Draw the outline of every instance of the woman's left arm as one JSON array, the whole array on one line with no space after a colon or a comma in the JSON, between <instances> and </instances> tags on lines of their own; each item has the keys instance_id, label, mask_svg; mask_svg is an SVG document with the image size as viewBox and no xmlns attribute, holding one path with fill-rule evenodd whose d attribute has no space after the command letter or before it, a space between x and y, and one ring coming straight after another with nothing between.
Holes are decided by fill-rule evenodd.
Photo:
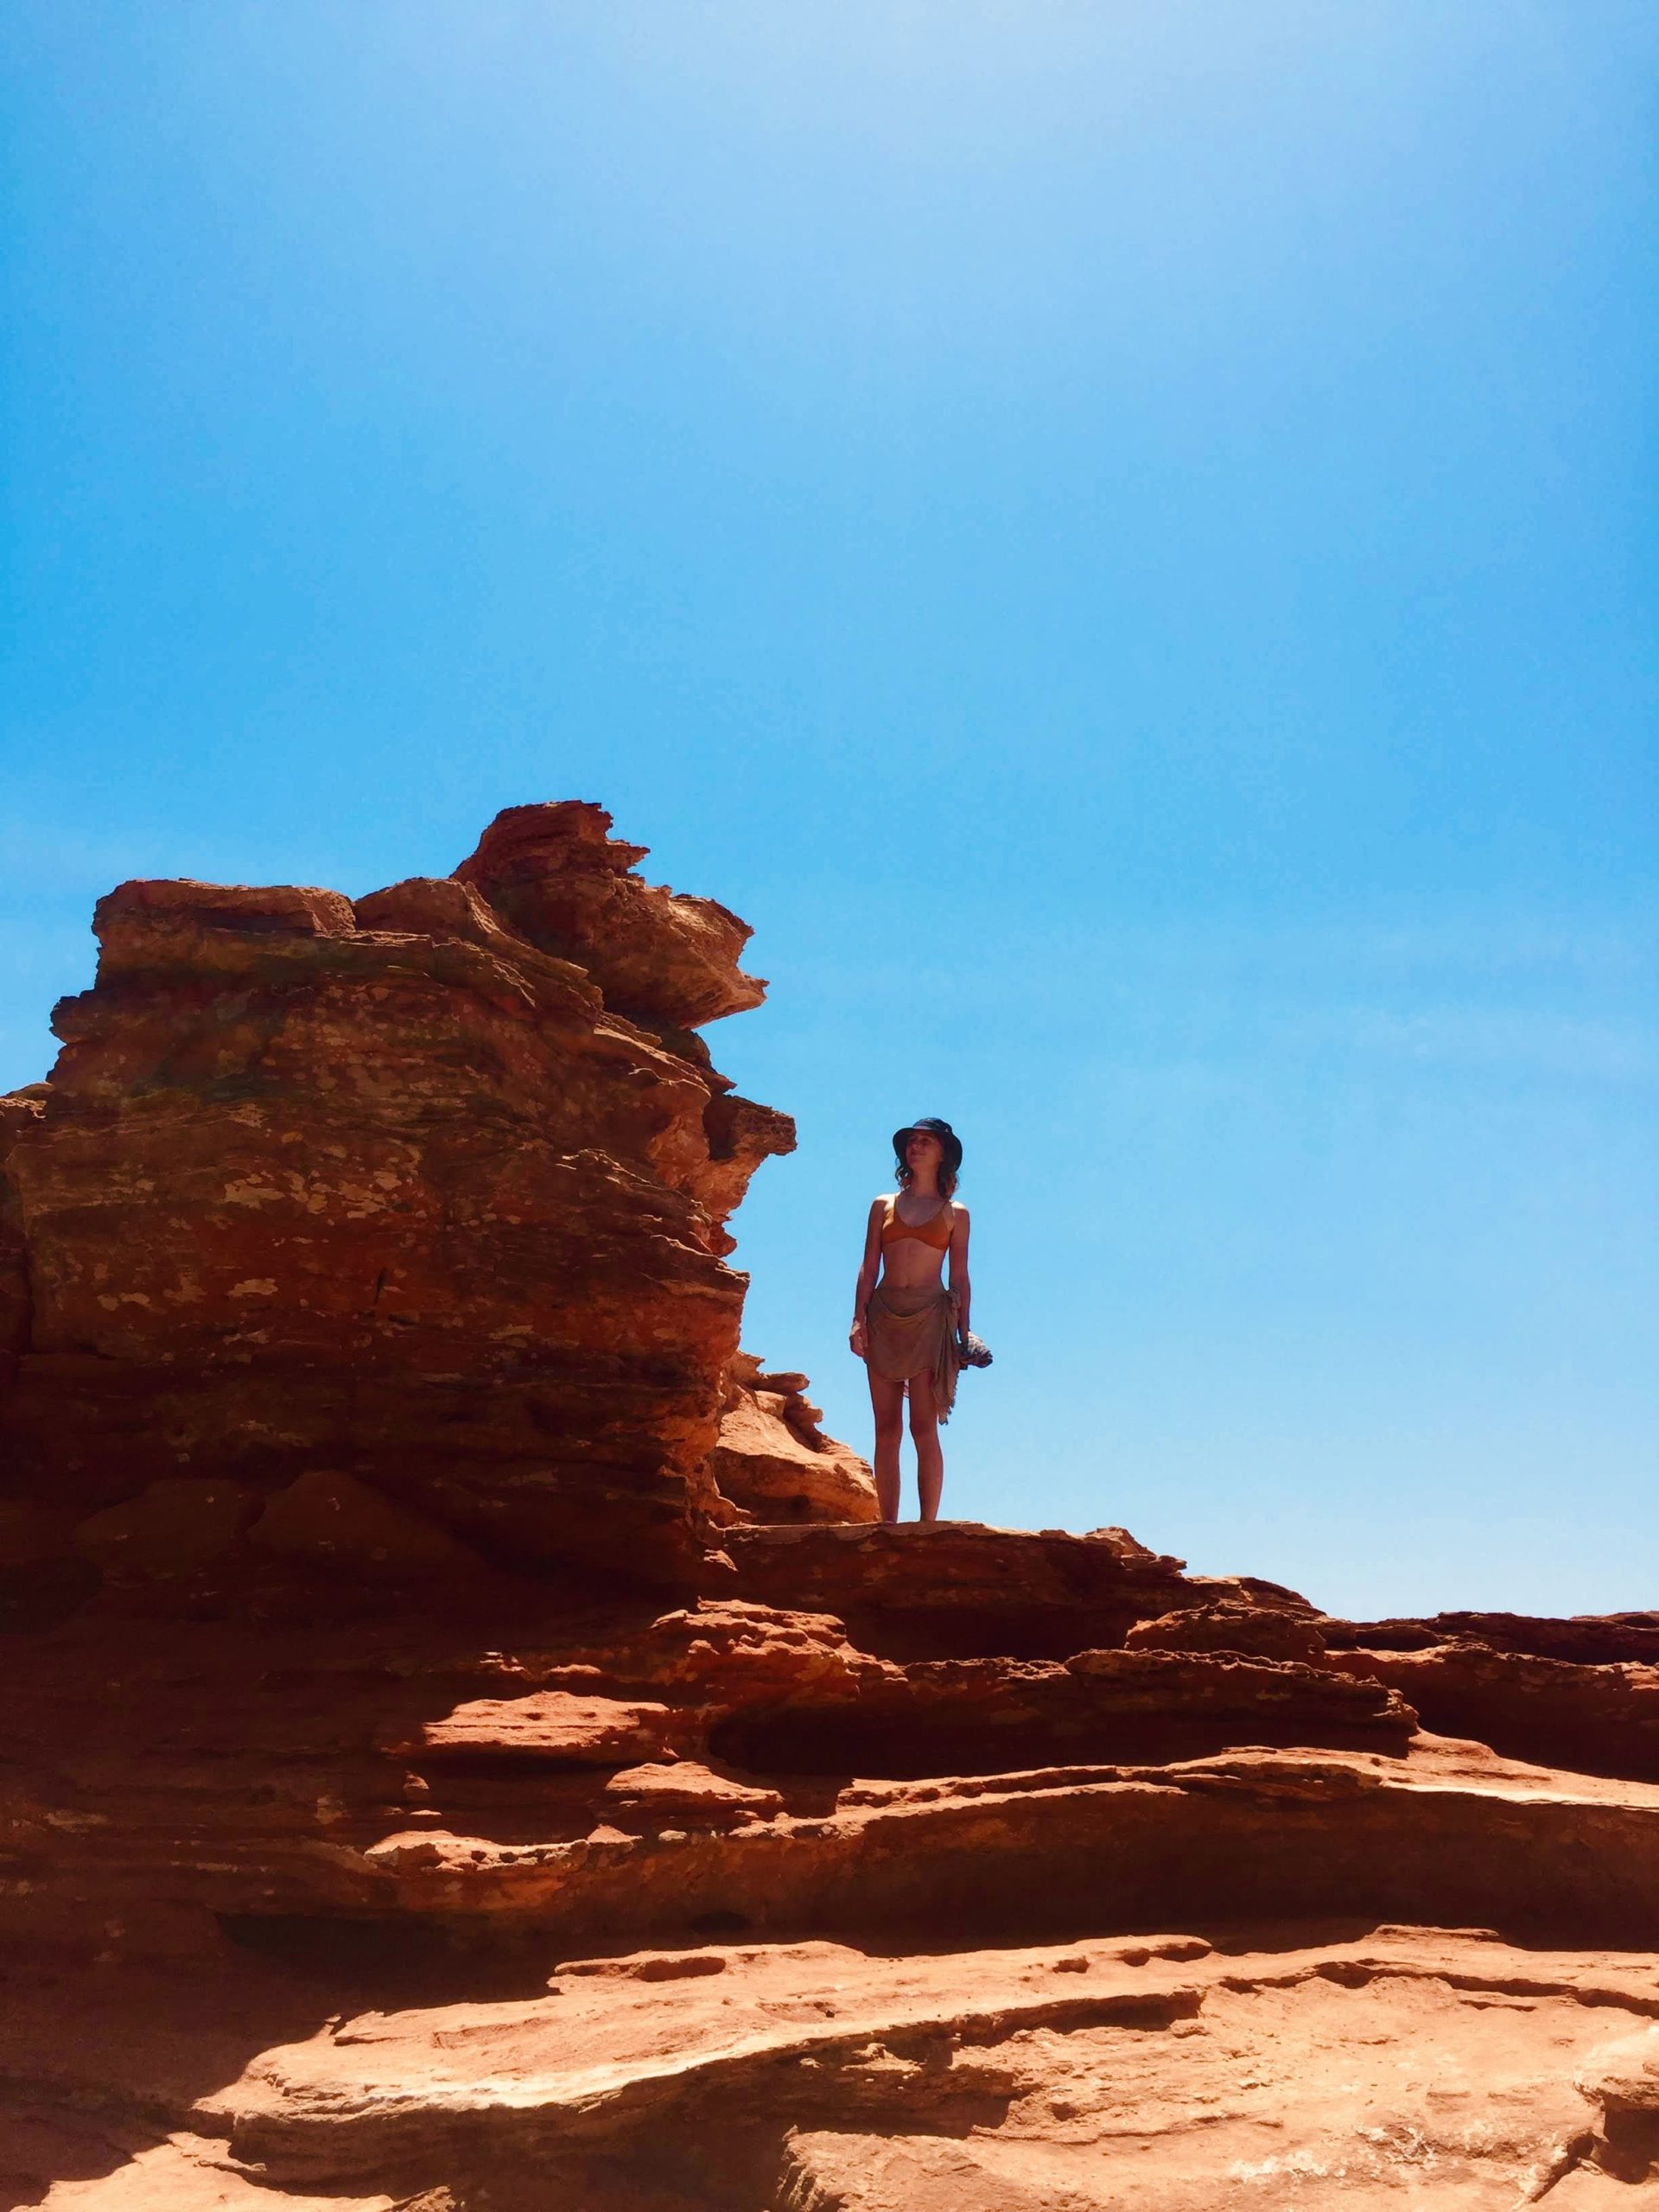
<instances>
[{"instance_id":1,"label":"woman's left arm","mask_svg":"<svg viewBox=\"0 0 1659 2212\"><path fill-rule=\"evenodd\" d=\"M971 1291L969 1267L969 1214L965 1207L957 1206L949 1253L949 1287L957 1305L957 1324L959 1335L965 1337L969 1331Z\"/></svg>"}]
</instances>

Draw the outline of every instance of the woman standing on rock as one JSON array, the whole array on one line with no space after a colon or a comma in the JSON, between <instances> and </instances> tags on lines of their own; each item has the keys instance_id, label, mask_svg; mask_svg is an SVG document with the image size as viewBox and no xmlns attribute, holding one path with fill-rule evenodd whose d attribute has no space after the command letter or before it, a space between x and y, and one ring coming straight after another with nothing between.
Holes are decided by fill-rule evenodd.
<instances>
[{"instance_id":1,"label":"woman standing on rock","mask_svg":"<svg viewBox=\"0 0 1659 2212\"><path fill-rule=\"evenodd\" d=\"M899 1459L905 1396L909 1389L911 1432L917 1452L921 1521L937 1520L943 1479L943 1453L938 1427L949 1418L967 1338L970 1292L968 1263L969 1213L953 1201L963 1148L947 1121L925 1116L893 1134L899 1191L875 1198L870 1209L863 1260L857 1281L850 1349L867 1363L875 1427L874 1472L880 1517L888 1523L898 1520L900 1498ZM950 1259L948 1287L940 1276L946 1251Z\"/></svg>"}]
</instances>

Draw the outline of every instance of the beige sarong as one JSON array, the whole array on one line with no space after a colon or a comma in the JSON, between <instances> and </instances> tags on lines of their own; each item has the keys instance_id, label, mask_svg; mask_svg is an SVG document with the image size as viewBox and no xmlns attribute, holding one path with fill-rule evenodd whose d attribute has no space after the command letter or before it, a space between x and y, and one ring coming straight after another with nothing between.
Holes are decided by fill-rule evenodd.
<instances>
[{"instance_id":1,"label":"beige sarong","mask_svg":"<svg viewBox=\"0 0 1659 2212\"><path fill-rule=\"evenodd\" d=\"M871 1371L888 1380L903 1382L925 1374L931 1378L935 1408L941 1424L947 1422L954 1402L958 1370L956 1300L943 1285L914 1288L891 1287L883 1281L873 1293L867 1310L868 1363Z\"/></svg>"}]
</instances>

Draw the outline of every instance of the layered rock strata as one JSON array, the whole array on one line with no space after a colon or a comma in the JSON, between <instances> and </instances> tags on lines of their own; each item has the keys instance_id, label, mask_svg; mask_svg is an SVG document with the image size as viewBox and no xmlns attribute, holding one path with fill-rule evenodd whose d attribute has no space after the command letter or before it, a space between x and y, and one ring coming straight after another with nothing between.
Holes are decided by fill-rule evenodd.
<instances>
[{"instance_id":1,"label":"layered rock strata","mask_svg":"<svg viewBox=\"0 0 1659 2212\"><path fill-rule=\"evenodd\" d=\"M454 1571L456 1547L504 1563L603 1563L661 1583L688 1582L725 1519L709 1465L737 1348L744 1279L727 1267L725 1220L760 1159L793 1145L787 1117L735 1096L695 1032L698 1024L759 1002L764 987L735 964L748 930L722 907L643 883L599 808L569 802L504 813L452 878L410 880L354 901L327 890L129 882L99 904L97 983L54 1014L64 1048L48 1083L5 1102L0 1126L0 1443L11 1502L36 1509L29 1540L105 1567L168 1547L168 1523L194 1519L198 1567L233 1551L238 1571L282 1539L270 1510L294 1483L341 1478L401 1512L441 1573ZM842 1503L856 1502L857 1467L814 1443ZM129 1510L132 1527L73 1534L111 1509ZM166 1487L210 1480L213 1496Z\"/></svg>"},{"instance_id":2,"label":"layered rock strata","mask_svg":"<svg viewBox=\"0 0 1659 2212\"><path fill-rule=\"evenodd\" d=\"M10 2002L0 2035L0 2162L18 2205L454 2212L885 2212L1345 2203L1600 2204L1659 2169L1651 2023L1659 2022L1659 1786L1519 1760L1427 1731L1336 1624L1270 1586L1195 1578L1115 1532L1072 1539L952 1527L737 1532L776 1599L781 1555L820 1591L861 1546L877 1546L887 1585L957 1586L963 1621L985 1618L973 1563L1001 1555L1029 1608L1065 1658L1014 1656L992 1632L973 1655L919 1657L868 1649L832 1613L725 1594L667 1609L601 1587L558 1618L519 1580L340 1625L133 1618L113 1586L50 1628L10 1638L1 1903ZM1576 1668L1588 1713L1627 1661ZM1169 1642L1233 1622L1233 1649ZM1258 1655L1290 1631L1297 1656Z\"/></svg>"}]
</instances>

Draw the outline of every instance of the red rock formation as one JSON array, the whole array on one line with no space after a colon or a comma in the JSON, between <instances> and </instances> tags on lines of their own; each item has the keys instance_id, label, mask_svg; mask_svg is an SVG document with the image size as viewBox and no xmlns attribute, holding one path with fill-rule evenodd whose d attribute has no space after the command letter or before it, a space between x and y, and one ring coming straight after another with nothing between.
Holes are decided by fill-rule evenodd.
<instances>
[{"instance_id":1,"label":"red rock formation","mask_svg":"<svg viewBox=\"0 0 1659 2212\"><path fill-rule=\"evenodd\" d=\"M29 1338L31 1300L22 1216L16 1185L5 1171L5 1161L17 1139L35 1128L44 1116L45 1086L36 1085L0 1099L0 1391L9 1387L15 1376L17 1357L27 1348Z\"/></svg>"},{"instance_id":2,"label":"red rock formation","mask_svg":"<svg viewBox=\"0 0 1659 2212\"><path fill-rule=\"evenodd\" d=\"M125 1556L136 1567L188 1509L168 1484L210 1477L219 1502L191 1536L197 1567L258 1525L275 1543L305 1497L268 1516L274 1496L325 1474L372 1491L409 1521L407 1549L448 1572L454 1540L502 1562L600 1561L666 1582L691 1576L719 1507L708 1465L737 1338L744 1280L725 1267L723 1221L760 1159L792 1145L787 1118L733 1096L691 1026L758 1001L763 988L734 965L747 930L722 908L643 884L598 808L574 804L511 810L453 879L410 880L355 902L332 892L132 882L99 902L97 985L56 1009L64 1048L48 1084L7 1102L0 1216L0 1355L16 1362L0 1404L0 1440L20 1492L67 1522L130 1505ZM107 1560L118 1541L109 1522L81 1544Z\"/></svg>"},{"instance_id":3,"label":"red rock formation","mask_svg":"<svg viewBox=\"0 0 1659 2212\"><path fill-rule=\"evenodd\" d=\"M721 1493L738 1508L740 1521L771 1523L808 1522L873 1522L879 1511L872 1472L865 1460L821 1432L822 1414L804 1396L809 1383L803 1374L763 1372L759 1359L741 1351L728 1370L725 1399L711 1469Z\"/></svg>"},{"instance_id":4,"label":"red rock formation","mask_svg":"<svg viewBox=\"0 0 1659 2212\"><path fill-rule=\"evenodd\" d=\"M1126 1632L1125 1644L1130 1649L1230 1653L1269 1659L1322 1663L1327 1649L1316 1616L1306 1606L1266 1605L1241 1597L1222 1599L1176 1610L1160 1618L1139 1621Z\"/></svg>"},{"instance_id":5,"label":"red rock formation","mask_svg":"<svg viewBox=\"0 0 1659 2212\"><path fill-rule=\"evenodd\" d=\"M1626 1663L1579 1664L1494 1650L1476 1640L1469 1639L1409 1652L1333 1650L1327 1663L1352 1676L1392 1686L1408 1697L1438 1732L1476 1738L1509 1755L1594 1774L1659 1781L1659 1667Z\"/></svg>"},{"instance_id":6,"label":"red rock formation","mask_svg":"<svg viewBox=\"0 0 1659 2212\"><path fill-rule=\"evenodd\" d=\"M1416 1651L1443 1644L1471 1642L1499 1652L1586 1665L1619 1663L1659 1664L1659 1612L1630 1612L1603 1617L1540 1618L1459 1611L1423 1619L1400 1619L1360 1624L1331 1618L1320 1622L1324 1640L1332 1649L1360 1648L1379 1651Z\"/></svg>"},{"instance_id":7,"label":"red rock formation","mask_svg":"<svg viewBox=\"0 0 1659 2212\"><path fill-rule=\"evenodd\" d=\"M1081 1539L1059 1531L1027 1532L946 1522L914 1529L845 1527L734 1529L727 1538L742 1595L756 1600L824 1610L843 1618L867 1648L902 1658L943 1658L993 1652L1025 1658L1065 1658L1083 1649L1117 1647L1138 1623L1230 1602L1245 1618L1259 1614L1279 1637L1283 1617L1317 1619L1307 1601L1274 1584L1249 1578L1219 1580L1187 1577L1179 1560L1152 1553L1120 1528L1103 1528ZM1254 1640L1197 1647L1265 1651L1263 1625Z\"/></svg>"},{"instance_id":8,"label":"red rock formation","mask_svg":"<svg viewBox=\"0 0 1659 2212\"><path fill-rule=\"evenodd\" d=\"M1583 2167L1598 2115L1639 2115L1637 2139L1652 2141L1655 2101L1651 1988L1624 1959L1522 1954L1493 1939L1390 1929L1241 1961L1184 1935L957 1954L919 1979L912 1963L822 1942L683 1953L672 1977L661 1954L560 1967L545 1996L378 2017L272 2052L198 2107L200 2126L226 2132L230 2156L288 2190L416 2183L539 2159L543 2203L777 2205L800 2212L1064 2212L1409 2201L1466 2206L1525 2203L1529 2191ZM435 2079L435 2048L454 2053Z\"/></svg>"},{"instance_id":9,"label":"red rock formation","mask_svg":"<svg viewBox=\"0 0 1659 2212\"><path fill-rule=\"evenodd\" d=\"M711 899L683 896L645 884L631 871L648 849L609 839L610 817L594 806L569 803L511 808L498 816L454 879L474 887L528 943L585 969L611 1007L656 1026L688 1031L712 1020L761 1004L765 983L740 971L735 963L751 932L737 917Z\"/></svg>"},{"instance_id":10,"label":"red rock formation","mask_svg":"<svg viewBox=\"0 0 1659 2212\"><path fill-rule=\"evenodd\" d=\"M352 906L330 893L129 885L102 905L99 983L60 1014L67 1048L50 1082L0 1103L0 1586L9 1603L0 1791L0 2204L70 2212L1250 2212L1302 2206L1636 2206L1659 2186L1659 1618L1338 1622L1272 1582L1192 1576L1126 1534L876 1526L863 1464L821 1437L804 1381L743 1357L722 1217L787 1124L729 1096L691 1028L755 999L732 916L641 883L595 809L554 806L504 815L454 879L403 884Z\"/></svg>"}]
</instances>

